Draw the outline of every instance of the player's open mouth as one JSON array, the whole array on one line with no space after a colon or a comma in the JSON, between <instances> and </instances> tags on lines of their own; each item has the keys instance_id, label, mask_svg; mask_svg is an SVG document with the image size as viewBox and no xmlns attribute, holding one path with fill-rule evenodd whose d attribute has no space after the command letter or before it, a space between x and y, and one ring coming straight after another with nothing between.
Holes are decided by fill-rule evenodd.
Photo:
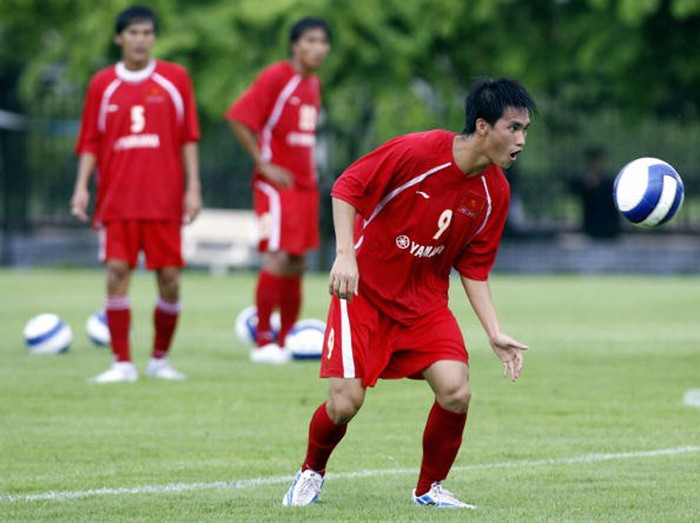
<instances>
[{"instance_id":1,"label":"player's open mouth","mask_svg":"<svg viewBox=\"0 0 700 523\"><path fill-rule=\"evenodd\" d=\"M520 154L521 150L517 150L519 151L512 152L510 155L511 160L513 161L517 160L518 155Z\"/></svg>"}]
</instances>

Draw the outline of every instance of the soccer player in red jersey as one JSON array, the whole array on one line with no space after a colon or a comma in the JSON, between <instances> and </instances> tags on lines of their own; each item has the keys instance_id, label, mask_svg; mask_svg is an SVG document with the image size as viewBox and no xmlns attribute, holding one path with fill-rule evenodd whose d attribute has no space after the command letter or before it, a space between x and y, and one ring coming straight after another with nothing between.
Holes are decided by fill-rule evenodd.
<instances>
[{"instance_id":1,"label":"soccer player in red jersey","mask_svg":"<svg viewBox=\"0 0 700 523\"><path fill-rule=\"evenodd\" d=\"M325 20L308 17L298 21L290 30L291 58L266 67L247 90L231 106L225 115L236 138L254 161L253 184L253 204L259 227L259 249L262 254L262 264L255 295L258 319L255 348L251 352L251 361L265 363L284 363L290 360L290 353L285 347L285 337L298 318L302 300L302 277L306 261L306 253L319 246L319 194L314 156L314 149L320 104L320 81L315 72L323 63L330 48L330 32ZM275 337L269 320L272 312L279 309L281 328Z\"/></svg>"},{"instance_id":2,"label":"soccer player in red jersey","mask_svg":"<svg viewBox=\"0 0 700 523\"><path fill-rule=\"evenodd\" d=\"M78 171L70 211L82 221L88 221L89 183L92 174L96 171L96 202L93 222L100 232L100 256L107 269L107 295L105 306L114 361L110 368L92 379L96 383L135 381L139 375L132 361L129 340L131 309L128 293L131 272L136 266L139 252L144 251L147 268L156 271L159 296L153 315L155 331L152 356L146 368L146 375L157 379L180 380L186 377L170 364L167 357L180 312L180 273L183 262L181 251L181 223L194 220L202 207L198 161L199 126L193 90L187 73L180 65L152 59L150 51L156 40L157 18L150 8L132 6L117 16L114 40L121 49L121 61L95 74L90 83L85 101L76 152L79 156Z\"/></svg>"},{"instance_id":3,"label":"soccer player in red jersey","mask_svg":"<svg viewBox=\"0 0 700 523\"><path fill-rule=\"evenodd\" d=\"M456 270L472 307L483 326L495 355L502 361L504 374L517 381L522 369L525 346L501 330L487 279L494 262L509 207L509 186L501 169L511 166L524 148L531 113L536 110L534 101L520 84L507 78L477 80L466 99L466 123L462 134L439 130L399 136L352 164L337 180L332 191L337 254L328 279L331 298L320 373L329 383L328 399L318 407L311 419L306 457L294 482L282 501L284 505L310 505L318 500L328 459L345 434L347 425L362 406L367 388L375 385L378 379L411 378L426 379L436 397L423 434L423 460L412 499L417 504L441 507L472 508L442 486L460 448L471 394L468 372L468 355L457 321L448 307L448 290L451 271Z\"/></svg>"}]
</instances>

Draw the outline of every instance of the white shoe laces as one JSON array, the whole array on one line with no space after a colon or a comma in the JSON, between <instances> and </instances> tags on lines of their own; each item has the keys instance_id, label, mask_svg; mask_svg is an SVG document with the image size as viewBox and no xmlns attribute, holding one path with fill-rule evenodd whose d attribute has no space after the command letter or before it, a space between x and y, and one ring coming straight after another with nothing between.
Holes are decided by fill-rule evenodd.
<instances>
[{"instance_id":1,"label":"white shoe laces","mask_svg":"<svg viewBox=\"0 0 700 523\"><path fill-rule=\"evenodd\" d=\"M323 479L321 475L312 471L309 473L303 472L295 488L295 494L293 498L296 503L306 504L316 496L320 491L322 485Z\"/></svg>"},{"instance_id":2,"label":"white shoe laces","mask_svg":"<svg viewBox=\"0 0 700 523\"><path fill-rule=\"evenodd\" d=\"M450 491L444 488L440 482L434 482L431 487L431 491L437 496L435 496L438 501L448 501L457 504L462 504L462 502L456 498L456 496Z\"/></svg>"}]
</instances>

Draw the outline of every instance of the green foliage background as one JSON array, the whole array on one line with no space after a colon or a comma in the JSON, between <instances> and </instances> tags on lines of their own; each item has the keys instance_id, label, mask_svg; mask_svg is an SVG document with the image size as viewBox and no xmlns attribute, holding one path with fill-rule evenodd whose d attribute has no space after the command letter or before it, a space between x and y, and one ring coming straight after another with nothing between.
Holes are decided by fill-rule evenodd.
<instances>
[{"instance_id":1,"label":"green foliage background","mask_svg":"<svg viewBox=\"0 0 700 523\"><path fill-rule=\"evenodd\" d=\"M343 0L145 0L160 16L160 30L155 55L184 64L192 75L206 134L202 158L206 203L221 206L246 192L248 160L236 147L222 119L226 109L266 64L287 57L287 33L292 22L304 15L326 17L333 30L333 49L320 73L324 84L325 117L322 131L327 147L325 174L331 179L359 156L394 135L437 127L459 131L463 123L463 97L475 76L515 76L533 92L540 107L540 118L534 121L528 149L521 162L526 209L536 220L542 211L559 220L573 220L562 180L583 165L583 150L590 144L607 145L614 170L638 156L657 156L670 162L683 173L687 191L686 210L692 211L700 183L700 156L696 138L700 132L700 0L357 0L349 3ZM115 15L131 2L124 0L3 0L0 4L0 107L46 118L78 118L81 97L90 75L119 57L112 40ZM30 145L27 170L40 179L70 159L73 135L67 133L58 146ZM63 210L68 194L55 188L72 186L73 165L63 165L60 179L32 184L32 199L38 194L61 195L54 206ZM694 211L674 221L673 226L700 222L700 215Z\"/></svg>"},{"instance_id":2,"label":"green foliage background","mask_svg":"<svg viewBox=\"0 0 700 523\"><path fill-rule=\"evenodd\" d=\"M340 0L209 1L153 0L146 2L156 9L162 24L156 55L183 63L192 72L202 110L211 118L219 118L229 103L250 81L263 64L285 57L288 26L307 13L327 18L333 29L334 50L321 74L325 81L327 98L334 101L328 112L332 123L350 133L365 112L376 122L378 138L432 125L459 127L461 94L475 75L509 75L521 79L529 88L551 100L562 100L579 106L604 104L622 108L631 115L696 116L700 92L700 64L695 55L700 42L700 0L359 0L351 3ZM115 58L111 39L115 13L130 3L124 0L4 0L0 6L2 52L0 62L20 69L20 93L26 103L45 92L48 68L59 64L65 68L64 81L82 87L93 72Z\"/></svg>"}]
</instances>

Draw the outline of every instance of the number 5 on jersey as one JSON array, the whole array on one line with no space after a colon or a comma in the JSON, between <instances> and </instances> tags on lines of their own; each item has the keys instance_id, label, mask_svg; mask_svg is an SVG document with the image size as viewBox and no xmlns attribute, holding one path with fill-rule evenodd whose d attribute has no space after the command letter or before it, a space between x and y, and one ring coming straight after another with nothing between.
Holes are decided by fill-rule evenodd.
<instances>
[{"instance_id":1,"label":"number 5 on jersey","mask_svg":"<svg viewBox=\"0 0 700 523\"><path fill-rule=\"evenodd\" d=\"M143 131L145 127L145 107L142 105L135 105L131 107L131 132L135 134Z\"/></svg>"}]
</instances>

